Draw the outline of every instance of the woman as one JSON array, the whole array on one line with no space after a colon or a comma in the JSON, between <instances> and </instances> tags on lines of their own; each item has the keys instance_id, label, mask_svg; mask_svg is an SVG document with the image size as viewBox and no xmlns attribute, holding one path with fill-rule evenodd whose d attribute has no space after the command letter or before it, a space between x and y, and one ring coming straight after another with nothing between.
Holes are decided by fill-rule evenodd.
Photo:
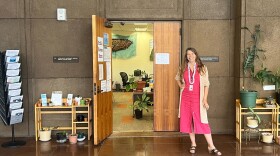
<instances>
[{"instance_id":1,"label":"woman","mask_svg":"<svg viewBox=\"0 0 280 156\"><path fill-rule=\"evenodd\" d=\"M181 89L180 106L179 110L180 124L180 132L189 133L190 137L191 143L190 153L196 153L196 147L195 134L204 134L208 144L208 149L209 153L219 155L223 154L215 148L212 138L211 134L211 130L208 123L207 115L207 111L209 107L207 100L208 93L210 82L209 84L208 73L206 66L202 63L200 58L195 48L187 48L184 58L183 64L175 78L178 84Z\"/></svg>"}]
</instances>

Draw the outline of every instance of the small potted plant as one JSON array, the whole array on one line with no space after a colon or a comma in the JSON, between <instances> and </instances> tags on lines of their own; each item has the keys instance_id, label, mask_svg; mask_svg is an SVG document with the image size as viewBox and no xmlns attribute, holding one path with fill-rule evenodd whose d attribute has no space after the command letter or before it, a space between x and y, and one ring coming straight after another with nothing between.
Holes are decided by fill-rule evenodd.
<instances>
[{"instance_id":1,"label":"small potted plant","mask_svg":"<svg viewBox=\"0 0 280 156\"><path fill-rule=\"evenodd\" d=\"M137 87L137 82L135 81L135 77L132 76L134 75L130 75L129 81L128 85L127 83L125 87L127 92L131 90L135 90Z\"/></svg>"},{"instance_id":2,"label":"small potted plant","mask_svg":"<svg viewBox=\"0 0 280 156\"><path fill-rule=\"evenodd\" d=\"M273 134L270 132L262 132L262 142L267 143L273 143ZM260 129L266 129L271 128L272 123L270 121L264 120L263 120L261 124L259 126Z\"/></svg>"},{"instance_id":3,"label":"small potted plant","mask_svg":"<svg viewBox=\"0 0 280 156\"><path fill-rule=\"evenodd\" d=\"M77 134L70 134L69 136L69 140L70 144L76 144L77 142Z\"/></svg>"},{"instance_id":4,"label":"small potted plant","mask_svg":"<svg viewBox=\"0 0 280 156\"><path fill-rule=\"evenodd\" d=\"M148 106L148 104L153 104L153 102L149 99L151 98L147 96L147 92L143 92L142 96L141 97L137 96L137 98L133 105L132 106L133 110L134 109L136 117L136 119L138 119L142 118L143 110L146 110L147 112L149 111Z\"/></svg>"},{"instance_id":5,"label":"small potted plant","mask_svg":"<svg viewBox=\"0 0 280 156\"><path fill-rule=\"evenodd\" d=\"M247 126L251 128L255 128L258 127L258 126L261 122L261 120L258 114L257 115L251 107L247 108L251 111L250 112L251 115L247 117Z\"/></svg>"},{"instance_id":6,"label":"small potted plant","mask_svg":"<svg viewBox=\"0 0 280 156\"><path fill-rule=\"evenodd\" d=\"M63 132L56 133L56 136L57 140L55 140L59 143L65 143L67 140L67 134L64 130Z\"/></svg>"},{"instance_id":7,"label":"small potted plant","mask_svg":"<svg viewBox=\"0 0 280 156\"><path fill-rule=\"evenodd\" d=\"M39 140L42 141L47 141L51 140L51 129L49 128L42 128L41 130L40 128L38 135L39 133Z\"/></svg>"}]
</instances>

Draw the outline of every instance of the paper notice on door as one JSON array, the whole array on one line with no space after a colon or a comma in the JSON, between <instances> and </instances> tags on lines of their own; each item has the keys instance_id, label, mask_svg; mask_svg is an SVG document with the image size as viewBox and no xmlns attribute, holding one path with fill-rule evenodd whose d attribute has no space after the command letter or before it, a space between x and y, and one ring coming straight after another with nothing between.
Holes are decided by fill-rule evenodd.
<instances>
[{"instance_id":1,"label":"paper notice on door","mask_svg":"<svg viewBox=\"0 0 280 156\"><path fill-rule=\"evenodd\" d=\"M106 62L106 78L107 80L111 80L111 62Z\"/></svg>"},{"instance_id":2,"label":"paper notice on door","mask_svg":"<svg viewBox=\"0 0 280 156\"><path fill-rule=\"evenodd\" d=\"M104 57L104 61L110 62L111 60L111 48L109 47L107 47L103 49Z\"/></svg>"},{"instance_id":3,"label":"paper notice on door","mask_svg":"<svg viewBox=\"0 0 280 156\"><path fill-rule=\"evenodd\" d=\"M106 80L102 80L101 83L101 92L106 92L107 86L107 81Z\"/></svg>"},{"instance_id":4,"label":"paper notice on door","mask_svg":"<svg viewBox=\"0 0 280 156\"><path fill-rule=\"evenodd\" d=\"M103 64L99 64L99 80L103 80L104 78L104 73Z\"/></svg>"},{"instance_id":5,"label":"paper notice on door","mask_svg":"<svg viewBox=\"0 0 280 156\"><path fill-rule=\"evenodd\" d=\"M156 64L169 64L169 53L156 53L155 57L156 56L155 58L156 62Z\"/></svg>"},{"instance_id":6,"label":"paper notice on door","mask_svg":"<svg viewBox=\"0 0 280 156\"><path fill-rule=\"evenodd\" d=\"M112 86L111 82L113 82L111 80L107 80L107 87L106 91L109 92L111 91L111 84Z\"/></svg>"},{"instance_id":7,"label":"paper notice on door","mask_svg":"<svg viewBox=\"0 0 280 156\"><path fill-rule=\"evenodd\" d=\"M103 62L104 60L103 46L98 46L98 62Z\"/></svg>"}]
</instances>

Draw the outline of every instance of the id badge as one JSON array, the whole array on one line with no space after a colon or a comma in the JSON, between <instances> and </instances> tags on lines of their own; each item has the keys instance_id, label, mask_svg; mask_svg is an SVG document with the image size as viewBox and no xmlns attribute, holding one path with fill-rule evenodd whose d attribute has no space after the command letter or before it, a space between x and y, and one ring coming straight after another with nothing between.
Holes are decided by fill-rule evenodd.
<instances>
[{"instance_id":1,"label":"id badge","mask_svg":"<svg viewBox=\"0 0 280 156\"><path fill-rule=\"evenodd\" d=\"M193 91L193 85L189 85L189 91Z\"/></svg>"}]
</instances>

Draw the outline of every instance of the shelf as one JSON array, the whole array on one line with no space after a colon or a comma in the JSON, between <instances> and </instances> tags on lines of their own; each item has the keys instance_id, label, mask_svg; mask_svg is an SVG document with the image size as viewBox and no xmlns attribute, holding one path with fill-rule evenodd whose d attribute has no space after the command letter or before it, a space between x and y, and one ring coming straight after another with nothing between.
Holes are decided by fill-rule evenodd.
<instances>
[{"instance_id":1,"label":"shelf","mask_svg":"<svg viewBox=\"0 0 280 156\"><path fill-rule=\"evenodd\" d=\"M36 141L37 141L39 136L38 133L40 129L45 128L50 128L46 125L42 126L43 119L45 118L42 118L43 115L54 114L59 114L63 115L70 114L72 119L73 120L70 120L72 127L67 127L59 126L59 124L57 129L51 129L55 131L58 130L71 130L72 134L76 134L78 129L79 130L87 130L88 138L89 141L92 135L92 108L91 99L89 98L85 98L90 100L90 104L86 105L82 105L78 106L74 105L68 106L47 106L41 107L43 106L38 107L38 103L40 103L40 99L34 106L35 112L35 133ZM88 118L88 121L79 121L79 122L75 120L77 115L78 114L86 114L85 117ZM67 99L63 99L64 101Z\"/></svg>"},{"instance_id":2,"label":"shelf","mask_svg":"<svg viewBox=\"0 0 280 156\"><path fill-rule=\"evenodd\" d=\"M76 122L75 121L72 123L81 123L88 124L90 122L86 121Z\"/></svg>"}]
</instances>

